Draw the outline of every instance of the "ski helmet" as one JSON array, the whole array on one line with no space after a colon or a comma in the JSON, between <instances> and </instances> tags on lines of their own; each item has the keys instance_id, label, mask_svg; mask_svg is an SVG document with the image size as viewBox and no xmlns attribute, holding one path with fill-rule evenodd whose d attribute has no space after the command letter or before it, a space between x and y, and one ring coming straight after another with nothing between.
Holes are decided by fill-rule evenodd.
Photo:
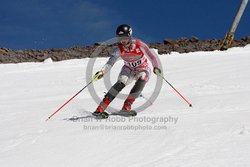
<instances>
[{"instance_id":1,"label":"ski helmet","mask_svg":"<svg viewBox=\"0 0 250 167\"><path fill-rule=\"evenodd\" d=\"M118 26L116 31L116 35L119 37L131 37L132 35L132 29L129 25L125 24L121 24L123 25Z\"/></svg>"}]
</instances>

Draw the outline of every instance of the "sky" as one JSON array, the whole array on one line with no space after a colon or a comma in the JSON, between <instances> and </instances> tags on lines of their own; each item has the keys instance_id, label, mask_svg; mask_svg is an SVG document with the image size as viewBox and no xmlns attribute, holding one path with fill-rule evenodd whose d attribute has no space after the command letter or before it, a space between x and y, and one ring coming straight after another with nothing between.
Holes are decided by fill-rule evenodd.
<instances>
[{"instance_id":1,"label":"sky","mask_svg":"<svg viewBox=\"0 0 250 167\"><path fill-rule=\"evenodd\" d=\"M92 45L96 42L102 42L114 37L116 28L119 24L129 24L133 29L133 35L147 43L162 42L166 38L176 39L182 37L188 37L195 36L201 39L222 39L230 27L234 17L240 5L241 0L159 0L128 0L124 1L116 0L0 0L1 4L0 9L0 48L23 49L38 49L61 48L68 48L76 46L81 46ZM234 37L237 39L250 35L250 5L248 4L243 15Z\"/></svg>"}]
</instances>

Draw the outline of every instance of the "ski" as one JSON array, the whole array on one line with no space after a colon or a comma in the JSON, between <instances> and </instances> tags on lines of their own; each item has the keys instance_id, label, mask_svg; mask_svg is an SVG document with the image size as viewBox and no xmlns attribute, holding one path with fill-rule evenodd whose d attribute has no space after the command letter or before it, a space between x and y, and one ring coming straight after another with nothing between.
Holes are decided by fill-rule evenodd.
<instances>
[{"instance_id":1,"label":"ski","mask_svg":"<svg viewBox=\"0 0 250 167\"><path fill-rule=\"evenodd\" d=\"M128 110L130 111L126 110L120 110L120 111L112 113L111 115L115 115L127 117L136 116L137 114L138 113L134 110Z\"/></svg>"},{"instance_id":2,"label":"ski","mask_svg":"<svg viewBox=\"0 0 250 167\"><path fill-rule=\"evenodd\" d=\"M74 121L72 122L78 121L82 119L91 118L99 120L100 119L106 119L110 116L117 116L128 117L132 117L137 115L137 112L134 110L119 110L121 111L114 112L104 116L100 115L93 115L93 113L91 112L87 112L87 114L83 116L74 116L70 118L65 118L64 120L70 121Z\"/></svg>"}]
</instances>

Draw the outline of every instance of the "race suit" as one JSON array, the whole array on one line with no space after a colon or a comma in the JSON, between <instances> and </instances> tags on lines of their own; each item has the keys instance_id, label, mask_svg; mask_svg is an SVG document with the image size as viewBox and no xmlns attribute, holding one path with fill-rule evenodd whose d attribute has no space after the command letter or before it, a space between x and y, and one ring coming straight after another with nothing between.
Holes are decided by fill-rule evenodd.
<instances>
[{"instance_id":1,"label":"race suit","mask_svg":"<svg viewBox=\"0 0 250 167\"><path fill-rule=\"evenodd\" d=\"M156 53L150 51L147 45L141 41L137 39L133 40L132 40L131 44L127 47L122 46L124 45L119 44L118 47L113 52L107 63L106 63L102 69L104 73L104 74L109 71L118 59L118 58L122 58L124 61L124 66L123 66L119 75L118 80L126 85L130 83L133 79L137 80L140 78L143 80L148 81L149 78L151 73L151 70L148 64L148 58L149 58L153 65L153 67L158 67L158 63L156 59Z\"/></svg>"},{"instance_id":2,"label":"race suit","mask_svg":"<svg viewBox=\"0 0 250 167\"><path fill-rule=\"evenodd\" d=\"M151 70L148 63L148 57L154 67L158 67L158 63L156 59L156 53L150 51L147 45L140 40L135 39L131 41L130 45L126 47L121 44L118 44L118 48L114 49L108 61L104 66L102 70L104 74L108 72L119 58L123 58L124 64L119 75L118 80L111 88L99 106L103 107L105 109L109 104L117 95L123 88L134 80L136 80L136 82L124 104L129 103L130 106L134 101L140 94L149 78L151 73Z\"/></svg>"}]
</instances>

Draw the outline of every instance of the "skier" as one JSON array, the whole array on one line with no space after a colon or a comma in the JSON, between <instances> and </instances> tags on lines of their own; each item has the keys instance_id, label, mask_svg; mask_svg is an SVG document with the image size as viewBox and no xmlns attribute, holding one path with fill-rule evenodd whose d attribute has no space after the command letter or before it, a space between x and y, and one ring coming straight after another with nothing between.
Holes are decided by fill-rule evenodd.
<instances>
[{"instance_id":1,"label":"skier","mask_svg":"<svg viewBox=\"0 0 250 167\"><path fill-rule=\"evenodd\" d=\"M93 115L99 118L108 118L109 114L105 111L108 106L117 95L125 86L129 84L134 80L136 80L135 84L131 90L127 98L124 102L122 109L124 111L131 112L131 106L135 100L141 93L144 87L150 76L151 70L149 66L147 56L150 60L154 68L153 71L157 76L161 76L161 71L158 67L158 63L155 56L153 52L150 51L148 46L139 39L132 39L132 29L128 24L123 24L118 26L116 32L116 36L118 40L118 48L114 49L109 59L102 69L93 76L93 80L97 80L102 78L112 67L118 58L120 57L124 60L124 64L119 75L118 80L111 88L108 92L104 97L102 101L97 108Z\"/></svg>"}]
</instances>

